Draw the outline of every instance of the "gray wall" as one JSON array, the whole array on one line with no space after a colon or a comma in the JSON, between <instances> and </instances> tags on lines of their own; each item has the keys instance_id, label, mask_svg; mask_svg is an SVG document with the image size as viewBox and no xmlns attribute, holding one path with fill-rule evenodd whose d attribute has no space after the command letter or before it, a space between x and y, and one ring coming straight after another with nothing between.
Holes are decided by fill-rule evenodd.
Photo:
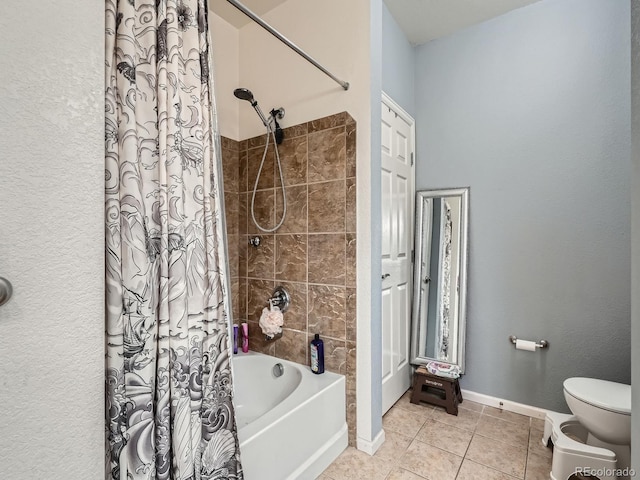
<instances>
[{"instance_id":1,"label":"gray wall","mask_svg":"<svg viewBox=\"0 0 640 480\"><path fill-rule=\"evenodd\" d=\"M62 0L55 2L0 3L0 129L0 274L13 282L15 296L0 310L0 479L104 479L104 161L104 3Z\"/></svg>"},{"instance_id":2,"label":"gray wall","mask_svg":"<svg viewBox=\"0 0 640 480\"><path fill-rule=\"evenodd\" d=\"M383 1L382 6L382 89L388 95L410 115L415 117L415 88L414 84L415 72L415 51Z\"/></svg>"},{"instance_id":3,"label":"gray wall","mask_svg":"<svg viewBox=\"0 0 640 480\"><path fill-rule=\"evenodd\" d=\"M632 236L635 240L632 244L632 328L632 447L632 466L636 471L640 471L640 4L639 0L632 0L631 5L632 53L631 60L632 128Z\"/></svg>"},{"instance_id":4,"label":"gray wall","mask_svg":"<svg viewBox=\"0 0 640 480\"><path fill-rule=\"evenodd\" d=\"M467 371L461 387L518 402L566 412L561 381L570 376L591 376L623 382L630 382L630 57L629 2L604 0L545 0L416 48L417 188L470 186L470 254L468 294ZM515 350L506 339L511 333L525 339L548 339L550 350L536 353Z\"/></svg>"}]
</instances>

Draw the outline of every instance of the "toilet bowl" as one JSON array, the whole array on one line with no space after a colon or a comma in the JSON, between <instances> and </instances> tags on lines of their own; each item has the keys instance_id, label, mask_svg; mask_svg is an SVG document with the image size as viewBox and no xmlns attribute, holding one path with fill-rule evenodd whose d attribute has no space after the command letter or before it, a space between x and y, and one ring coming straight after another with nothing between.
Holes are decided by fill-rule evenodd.
<instances>
[{"instance_id":1,"label":"toilet bowl","mask_svg":"<svg viewBox=\"0 0 640 480\"><path fill-rule=\"evenodd\" d=\"M603 480L629 478L631 431L631 386L622 384L590 378L576 377L565 380L563 387L565 399L573 415L567 415L549 412L546 417L543 444L547 445L550 439L554 446L551 477L554 480L566 480L571 473L580 472L584 473L598 472L597 476Z\"/></svg>"},{"instance_id":2,"label":"toilet bowl","mask_svg":"<svg viewBox=\"0 0 640 480\"><path fill-rule=\"evenodd\" d=\"M631 386L614 382L584 377L575 377L565 380L563 384L564 396L569 408L591 435L603 442L616 445L631 445Z\"/></svg>"}]
</instances>

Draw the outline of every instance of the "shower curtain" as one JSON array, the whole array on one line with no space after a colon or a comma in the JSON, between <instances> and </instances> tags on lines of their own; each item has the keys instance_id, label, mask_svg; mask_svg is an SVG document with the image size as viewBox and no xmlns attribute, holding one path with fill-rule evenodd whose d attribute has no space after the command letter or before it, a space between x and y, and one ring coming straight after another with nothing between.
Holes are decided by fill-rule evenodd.
<instances>
[{"instance_id":1,"label":"shower curtain","mask_svg":"<svg viewBox=\"0 0 640 480\"><path fill-rule=\"evenodd\" d=\"M209 41L206 0L106 0L106 161L106 415L107 442L106 479L123 480L154 479L243 479L233 407L225 290L227 286L220 187L219 150L209 62Z\"/></svg>"}]
</instances>

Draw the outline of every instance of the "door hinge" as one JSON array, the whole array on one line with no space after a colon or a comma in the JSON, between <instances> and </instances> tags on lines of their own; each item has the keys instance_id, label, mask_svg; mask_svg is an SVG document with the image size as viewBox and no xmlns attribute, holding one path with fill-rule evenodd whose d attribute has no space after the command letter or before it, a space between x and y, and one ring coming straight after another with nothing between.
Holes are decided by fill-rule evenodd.
<instances>
[{"instance_id":1,"label":"door hinge","mask_svg":"<svg viewBox=\"0 0 640 480\"><path fill-rule=\"evenodd\" d=\"M413 167L414 163L414 154L415 153L411 152L411 164Z\"/></svg>"},{"instance_id":2,"label":"door hinge","mask_svg":"<svg viewBox=\"0 0 640 480\"><path fill-rule=\"evenodd\" d=\"M414 263L415 261L415 252L412 248L411 253L411 262Z\"/></svg>"}]
</instances>

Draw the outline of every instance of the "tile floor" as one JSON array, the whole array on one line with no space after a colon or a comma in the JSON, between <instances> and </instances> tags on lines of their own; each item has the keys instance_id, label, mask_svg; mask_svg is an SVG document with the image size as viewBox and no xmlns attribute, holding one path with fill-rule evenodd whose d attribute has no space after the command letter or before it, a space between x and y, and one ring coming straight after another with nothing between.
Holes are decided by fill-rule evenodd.
<instances>
[{"instance_id":1,"label":"tile floor","mask_svg":"<svg viewBox=\"0 0 640 480\"><path fill-rule=\"evenodd\" d=\"M410 403L409 391L383 416L383 426L386 438L385 442L373 457L350 446L327 468L317 480L541 480L549 480L552 452L541 444L544 421L468 401L460 403L458 416L448 415L443 408L430 406L426 404L416 405Z\"/></svg>"}]
</instances>

